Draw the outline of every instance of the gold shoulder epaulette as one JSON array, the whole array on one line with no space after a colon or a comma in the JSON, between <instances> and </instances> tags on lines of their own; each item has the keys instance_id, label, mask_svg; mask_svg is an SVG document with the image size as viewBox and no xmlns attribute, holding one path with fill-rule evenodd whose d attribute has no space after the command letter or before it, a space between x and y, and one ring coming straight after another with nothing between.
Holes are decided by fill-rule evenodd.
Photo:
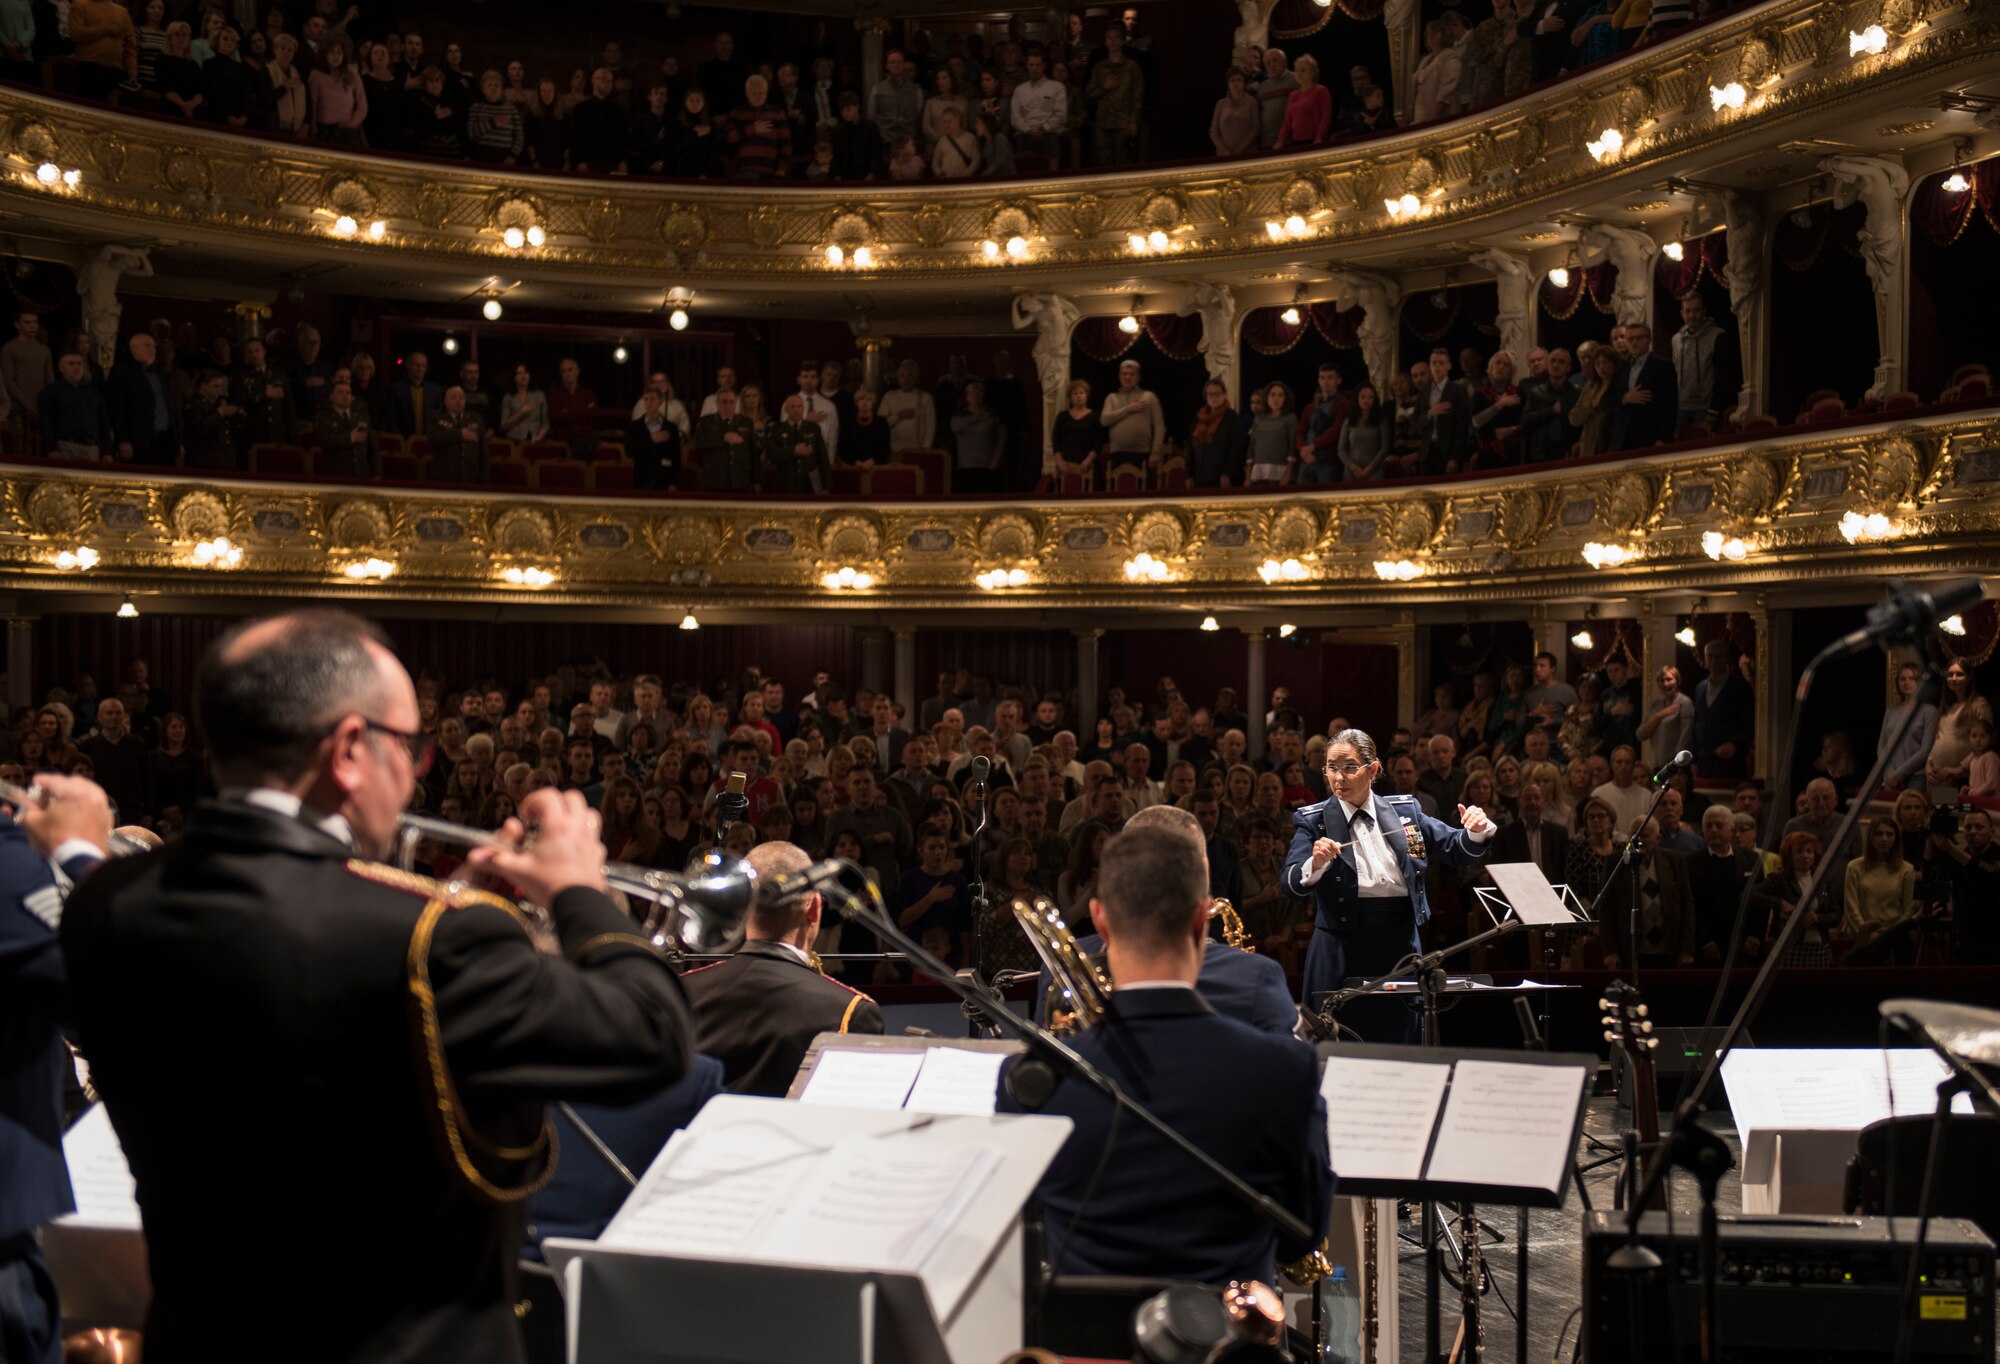
<instances>
[{"instance_id":1,"label":"gold shoulder epaulette","mask_svg":"<svg viewBox=\"0 0 2000 1364\"><path fill-rule=\"evenodd\" d=\"M530 921L517 904L503 896L458 882L440 881L384 864L351 858L345 865L349 872L364 879L431 900L441 901L446 909L461 909L484 905L501 910L527 926Z\"/></svg>"}]
</instances>

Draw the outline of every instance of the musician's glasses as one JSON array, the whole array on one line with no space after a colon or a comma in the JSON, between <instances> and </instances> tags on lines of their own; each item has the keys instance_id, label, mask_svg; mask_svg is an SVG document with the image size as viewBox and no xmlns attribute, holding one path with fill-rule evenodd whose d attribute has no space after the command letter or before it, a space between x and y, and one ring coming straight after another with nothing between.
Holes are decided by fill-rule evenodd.
<instances>
[{"instance_id":1,"label":"musician's glasses","mask_svg":"<svg viewBox=\"0 0 2000 1364\"><path fill-rule=\"evenodd\" d=\"M1323 769L1328 776L1352 779L1364 772L1368 769L1368 765L1351 762L1339 765L1329 764Z\"/></svg>"}]
</instances>

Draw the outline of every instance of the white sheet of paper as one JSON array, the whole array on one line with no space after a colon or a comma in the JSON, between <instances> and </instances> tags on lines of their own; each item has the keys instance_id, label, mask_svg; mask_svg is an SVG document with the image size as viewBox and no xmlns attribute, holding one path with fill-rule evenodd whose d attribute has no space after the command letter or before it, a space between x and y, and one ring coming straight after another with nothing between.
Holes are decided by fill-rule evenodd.
<instances>
[{"instance_id":1,"label":"white sheet of paper","mask_svg":"<svg viewBox=\"0 0 2000 1364\"><path fill-rule=\"evenodd\" d=\"M90 1107L63 1138L64 1153L78 1210L65 1219L79 1225L136 1231L142 1229L134 1179L103 1103Z\"/></svg>"},{"instance_id":2,"label":"white sheet of paper","mask_svg":"<svg viewBox=\"0 0 2000 1364\"><path fill-rule=\"evenodd\" d=\"M998 1153L982 1145L953 1146L872 1138L849 1138L839 1143L818 1164L788 1205L772 1217L753 1242L753 1252L797 1263L913 1272L919 1270L998 1162Z\"/></svg>"},{"instance_id":3,"label":"white sheet of paper","mask_svg":"<svg viewBox=\"0 0 2000 1364\"><path fill-rule=\"evenodd\" d=\"M1339 1178L1420 1179L1430 1135L1451 1073L1451 1065L1342 1057L1337 1055L1327 1058L1319 1085L1328 1107L1328 1137L1333 1169Z\"/></svg>"},{"instance_id":4,"label":"white sheet of paper","mask_svg":"<svg viewBox=\"0 0 2000 1364\"><path fill-rule=\"evenodd\" d=\"M1936 1103L1935 1087L1948 1074L1944 1061L1925 1049L1894 1048L1885 1053L1876 1049L1842 1049L1748 1048L1732 1052L1724 1061L1722 1073L1738 1131L1855 1131L1893 1115L1933 1113ZM1956 1096L1954 1111L1971 1113L1970 1096Z\"/></svg>"},{"instance_id":5,"label":"white sheet of paper","mask_svg":"<svg viewBox=\"0 0 2000 1364\"><path fill-rule=\"evenodd\" d=\"M699 1257L735 1257L747 1254L752 1240L793 1188L817 1165L822 1152L773 1126L742 1123L697 1135L685 1130L675 1133L605 1231L601 1242L613 1247Z\"/></svg>"},{"instance_id":6,"label":"white sheet of paper","mask_svg":"<svg viewBox=\"0 0 2000 1364\"><path fill-rule=\"evenodd\" d=\"M1425 1177L1433 1182L1496 1185L1556 1192L1573 1153L1576 1119L1588 1074L1583 1067L1461 1060L1455 1067L1452 1084Z\"/></svg>"},{"instance_id":7,"label":"white sheet of paper","mask_svg":"<svg viewBox=\"0 0 2000 1364\"><path fill-rule=\"evenodd\" d=\"M908 1110L927 1113L987 1116L994 1113L999 1072L1007 1057L1005 1053L939 1046L924 1051L922 1066L903 1106Z\"/></svg>"},{"instance_id":8,"label":"white sheet of paper","mask_svg":"<svg viewBox=\"0 0 2000 1364\"><path fill-rule=\"evenodd\" d=\"M1508 864L1487 863L1486 869L1506 899L1516 919L1527 925L1556 925L1573 923L1575 918L1562 903L1559 896L1538 865L1532 862Z\"/></svg>"},{"instance_id":9,"label":"white sheet of paper","mask_svg":"<svg viewBox=\"0 0 2000 1364\"><path fill-rule=\"evenodd\" d=\"M798 1102L802 1103L876 1110L902 1108L925 1060L924 1051L827 1049L821 1052Z\"/></svg>"}]
</instances>

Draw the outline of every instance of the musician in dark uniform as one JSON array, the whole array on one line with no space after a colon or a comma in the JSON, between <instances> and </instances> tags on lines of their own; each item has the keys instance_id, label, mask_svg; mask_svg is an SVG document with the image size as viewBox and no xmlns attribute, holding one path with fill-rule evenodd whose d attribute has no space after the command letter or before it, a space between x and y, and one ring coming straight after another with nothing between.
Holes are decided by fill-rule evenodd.
<instances>
[{"instance_id":1,"label":"musician in dark uniform","mask_svg":"<svg viewBox=\"0 0 2000 1364\"><path fill-rule=\"evenodd\" d=\"M106 858L111 830L110 807L101 789L85 779L46 775L38 779L50 798L47 808L0 812L0 1040L0 1238L0 1359L12 1364L56 1364L60 1357L61 1313L36 1235L38 1227L76 1208L62 1148L64 1068L70 1063L59 1029L65 1011L63 962L58 940L65 882L78 882Z\"/></svg>"},{"instance_id":2,"label":"musician in dark uniform","mask_svg":"<svg viewBox=\"0 0 2000 1364\"><path fill-rule=\"evenodd\" d=\"M822 1032L882 1034L885 1026L880 1008L869 996L824 976L809 949L820 928L823 900L817 892L808 892L772 905L758 905L748 913L743 947L730 959L688 971L682 979L698 1020L698 1051L721 1060L730 1092L778 1097L785 1096L814 1038ZM754 847L746 860L762 879L805 871L813 859L796 845L773 841Z\"/></svg>"},{"instance_id":3,"label":"musician in dark uniform","mask_svg":"<svg viewBox=\"0 0 2000 1364\"><path fill-rule=\"evenodd\" d=\"M1316 1011L1324 995L1350 977L1371 978L1389 973L1404 956L1418 950L1418 928L1430 918L1423 874L1429 865L1464 866L1481 862L1496 828L1479 807L1460 807L1461 827L1453 827L1423 813L1415 796L1376 793L1371 788L1381 768L1373 738L1356 728L1333 735L1325 757L1325 773L1333 794L1327 801L1305 806L1294 813L1294 834L1281 877L1286 893L1313 900L1316 919L1303 977L1302 1004ZM1375 998L1353 1002L1340 1014L1340 1022L1371 1042L1402 1043L1416 1041L1416 1019L1405 1000Z\"/></svg>"},{"instance_id":4,"label":"musician in dark uniform","mask_svg":"<svg viewBox=\"0 0 2000 1364\"><path fill-rule=\"evenodd\" d=\"M554 941L537 945L511 900L398 872L378 864L428 758L412 683L374 627L338 611L304 611L236 627L203 660L197 702L221 798L199 805L180 840L160 852L108 863L72 898L61 929L80 1041L137 1181L154 1293L145 1333L148 1364L263 1357L277 1340L293 1361L520 1361L524 1355L513 1306L525 1200L548 1179L555 1153L541 1103L556 1096L630 1102L680 1078L691 1063L693 1024L676 977L605 892L597 818L578 793L532 792L520 808L538 836L509 820L497 845L472 850L472 875L501 878L550 912Z\"/></svg>"},{"instance_id":5,"label":"musician in dark uniform","mask_svg":"<svg viewBox=\"0 0 2000 1364\"><path fill-rule=\"evenodd\" d=\"M1218 1014L1243 1021L1263 1032L1291 1035L1299 1020L1281 964L1273 958L1226 945L1211 934L1206 941L1195 989ZM1124 825L1126 830L1153 826L1184 835L1199 849L1207 866L1206 839L1194 814L1171 805L1153 805L1137 813ZM1045 966L1036 985L1037 1020L1044 1022L1051 978ZM1078 938L1078 949L1092 958L1103 953L1103 939L1095 933Z\"/></svg>"},{"instance_id":6,"label":"musician in dark uniform","mask_svg":"<svg viewBox=\"0 0 2000 1364\"><path fill-rule=\"evenodd\" d=\"M483 483L488 479L487 428L482 416L467 408L467 396L463 388L455 385L445 391L442 410L432 418L428 431L431 453L427 474L429 481L447 483Z\"/></svg>"},{"instance_id":7,"label":"musician in dark uniform","mask_svg":"<svg viewBox=\"0 0 2000 1364\"><path fill-rule=\"evenodd\" d=\"M1076 1126L1040 1182L1037 1193L1057 1274L1140 1275L1215 1284L1246 1278L1272 1282L1277 1263L1298 1259L1317 1247L1327 1228L1334 1182L1329 1164L1326 1105L1318 1090L1319 1061L1310 1046L1219 1015L1196 991L1207 929L1207 867L1199 846L1172 829L1140 827L1122 832L1106 843L1089 912L1103 938L1114 987L1103 1019L1073 1039L1078 1052L1140 1103L1306 1224L1311 1239L1295 1245L1150 1129L1126 1117L1113 1129L1113 1109L1096 1089L1063 1078L1040 1112L1070 1117ZM1025 1111L1010 1089L1023 1057L1003 1065L995 1106L1000 1113Z\"/></svg>"}]
</instances>

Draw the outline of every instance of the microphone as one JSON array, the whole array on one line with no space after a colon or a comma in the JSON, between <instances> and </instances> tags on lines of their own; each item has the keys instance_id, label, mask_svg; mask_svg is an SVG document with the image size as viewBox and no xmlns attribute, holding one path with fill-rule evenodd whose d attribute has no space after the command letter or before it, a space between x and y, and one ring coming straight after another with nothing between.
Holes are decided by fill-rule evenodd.
<instances>
[{"instance_id":1,"label":"microphone","mask_svg":"<svg viewBox=\"0 0 2000 1364\"><path fill-rule=\"evenodd\" d=\"M1885 599L1868 610L1865 624L1829 645L1820 655L1820 661L1847 656L1877 645L1917 644L1940 620L1978 603L1984 595L1980 579L1967 579L1930 588L1915 586L1895 578Z\"/></svg>"},{"instance_id":2,"label":"microphone","mask_svg":"<svg viewBox=\"0 0 2000 1364\"><path fill-rule=\"evenodd\" d=\"M983 788L988 782L991 766L990 759L983 755L973 757L971 764L971 781L975 785Z\"/></svg>"},{"instance_id":3,"label":"microphone","mask_svg":"<svg viewBox=\"0 0 2000 1364\"><path fill-rule=\"evenodd\" d=\"M1673 758L1655 773L1651 780L1653 786L1657 787L1665 784L1676 771L1690 767L1694 760L1691 751L1684 749L1676 753Z\"/></svg>"}]
</instances>

